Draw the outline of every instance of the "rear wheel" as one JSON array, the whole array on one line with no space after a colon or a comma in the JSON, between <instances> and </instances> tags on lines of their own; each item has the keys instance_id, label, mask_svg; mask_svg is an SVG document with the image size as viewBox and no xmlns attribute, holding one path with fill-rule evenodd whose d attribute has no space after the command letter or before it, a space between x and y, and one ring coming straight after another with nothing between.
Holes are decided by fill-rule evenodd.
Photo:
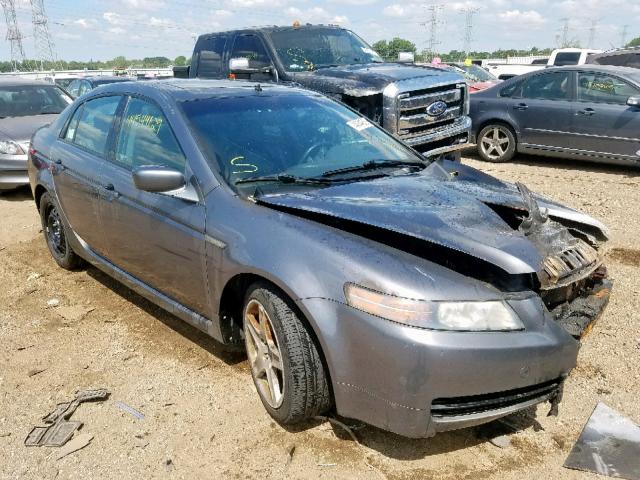
<instances>
[{"instance_id":1,"label":"rear wheel","mask_svg":"<svg viewBox=\"0 0 640 480\"><path fill-rule=\"evenodd\" d=\"M68 241L68 232L62 220L60 210L58 205L52 197L48 193L44 193L40 200L40 213L43 232L50 252L56 262L60 267L70 270L77 268L82 265L82 260L72 249Z\"/></svg>"},{"instance_id":2,"label":"rear wheel","mask_svg":"<svg viewBox=\"0 0 640 480\"><path fill-rule=\"evenodd\" d=\"M289 306L280 293L266 283L257 283L249 288L244 304L244 331L247 354L254 383L264 407L273 418L282 424L293 424L309 419L329 409L331 405L331 399L326 372L317 346L299 317Z\"/></svg>"},{"instance_id":3,"label":"rear wheel","mask_svg":"<svg viewBox=\"0 0 640 480\"><path fill-rule=\"evenodd\" d=\"M477 144L478 153L483 160L490 162L500 163L507 162L513 158L516 150L516 139L511 129L505 125L501 124L491 124L484 127L478 135Z\"/></svg>"}]
</instances>

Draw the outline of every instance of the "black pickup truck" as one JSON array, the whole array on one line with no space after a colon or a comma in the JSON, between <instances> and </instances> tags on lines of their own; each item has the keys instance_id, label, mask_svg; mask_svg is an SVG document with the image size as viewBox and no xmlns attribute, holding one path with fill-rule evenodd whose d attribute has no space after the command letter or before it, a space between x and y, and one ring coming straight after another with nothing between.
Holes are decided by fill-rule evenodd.
<instances>
[{"instance_id":1,"label":"black pickup truck","mask_svg":"<svg viewBox=\"0 0 640 480\"><path fill-rule=\"evenodd\" d=\"M174 76L185 78L233 78L263 82L270 81L295 83L338 99L381 125L407 144L428 156L459 157L458 151L468 144L470 127L468 91L463 78L455 73L439 69L398 63L387 63L365 42L351 31L336 26L314 25L295 25L288 27L270 27L221 32L201 35L197 40L190 67L175 67Z\"/></svg>"}]
</instances>

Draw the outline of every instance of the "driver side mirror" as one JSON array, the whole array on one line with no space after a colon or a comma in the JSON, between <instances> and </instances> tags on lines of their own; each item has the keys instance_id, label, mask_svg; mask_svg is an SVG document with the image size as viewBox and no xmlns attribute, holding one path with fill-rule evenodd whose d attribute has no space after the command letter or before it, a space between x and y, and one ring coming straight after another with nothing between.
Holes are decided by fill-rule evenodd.
<instances>
[{"instance_id":1,"label":"driver side mirror","mask_svg":"<svg viewBox=\"0 0 640 480\"><path fill-rule=\"evenodd\" d=\"M640 107L640 96L630 96L627 100L626 104L629 106L634 107Z\"/></svg>"},{"instance_id":2,"label":"driver side mirror","mask_svg":"<svg viewBox=\"0 0 640 480\"><path fill-rule=\"evenodd\" d=\"M133 181L137 189L148 192L159 193L174 191L185 187L186 181L183 173L167 167L161 166L142 166L134 170L132 174Z\"/></svg>"},{"instance_id":3,"label":"driver side mirror","mask_svg":"<svg viewBox=\"0 0 640 480\"><path fill-rule=\"evenodd\" d=\"M231 58L229 62L229 74L243 74L247 75L263 73L261 74L270 74L274 76L277 82L277 72L274 66L266 66L257 68L255 67L251 67L249 59L244 57L238 58Z\"/></svg>"}]
</instances>

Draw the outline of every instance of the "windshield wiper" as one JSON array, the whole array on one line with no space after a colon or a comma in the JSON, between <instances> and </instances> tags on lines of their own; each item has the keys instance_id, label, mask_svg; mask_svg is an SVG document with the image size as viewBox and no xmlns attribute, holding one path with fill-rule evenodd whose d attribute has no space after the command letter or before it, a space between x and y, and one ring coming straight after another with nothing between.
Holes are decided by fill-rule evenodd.
<instances>
[{"instance_id":1,"label":"windshield wiper","mask_svg":"<svg viewBox=\"0 0 640 480\"><path fill-rule=\"evenodd\" d=\"M314 64L314 70L325 68L332 68L342 66L339 64Z\"/></svg>"},{"instance_id":2,"label":"windshield wiper","mask_svg":"<svg viewBox=\"0 0 640 480\"><path fill-rule=\"evenodd\" d=\"M380 168L397 167L411 167L424 168L428 165L424 162L416 161L392 160L371 160L359 165L341 168L327 171L320 175L320 178L329 177L340 174L357 172L375 170Z\"/></svg>"},{"instance_id":3,"label":"windshield wiper","mask_svg":"<svg viewBox=\"0 0 640 480\"><path fill-rule=\"evenodd\" d=\"M274 175L267 175L250 177L238 180L234 184L234 185L250 183L267 182L276 182L286 184L312 184L316 185L321 184L327 184L331 182L330 180L318 178L307 178L299 177L288 174L278 174Z\"/></svg>"}]
</instances>

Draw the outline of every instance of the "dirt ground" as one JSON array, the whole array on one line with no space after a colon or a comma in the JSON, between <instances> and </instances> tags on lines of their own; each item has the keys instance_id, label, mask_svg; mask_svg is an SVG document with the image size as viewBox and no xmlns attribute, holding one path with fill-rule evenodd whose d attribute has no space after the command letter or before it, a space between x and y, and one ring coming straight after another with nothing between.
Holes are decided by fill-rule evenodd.
<instances>
[{"instance_id":1,"label":"dirt ground","mask_svg":"<svg viewBox=\"0 0 640 480\"><path fill-rule=\"evenodd\" d=\"M285 478L450 479L597 478L593 475L563 469L562 464L598 400L640 422L640 241L640 171L522 156L513 164L493 165L466 158L465 162L506 180L524 182L531 188L603 220L612 230L607 263L616 283L609 307L581 348L578 367L568 379L559 418L546 417L548 406L509 419L521 428L509 436L511 444L503 449L486 440L486 431L498 428L468 429L414 441L348 420L360 442L356 443L338 427L319 421L288 430L273 422L259 403L244 355L225 353L210 339L121 286L92 267L72 273L57 268L46 249L34 204L27 189L0 195L0 478L119 478ZM58 403L71 399L75 390L92 387L111 390L110 400L80 406L72 419L85 422L81 431L95 436L90 446L56 461L57 448L23 446L24 437ZM115 406L118 400L145 414L139 420ZM47 305L54 298L59 306Z\"/></svg>"}]
</instances>

